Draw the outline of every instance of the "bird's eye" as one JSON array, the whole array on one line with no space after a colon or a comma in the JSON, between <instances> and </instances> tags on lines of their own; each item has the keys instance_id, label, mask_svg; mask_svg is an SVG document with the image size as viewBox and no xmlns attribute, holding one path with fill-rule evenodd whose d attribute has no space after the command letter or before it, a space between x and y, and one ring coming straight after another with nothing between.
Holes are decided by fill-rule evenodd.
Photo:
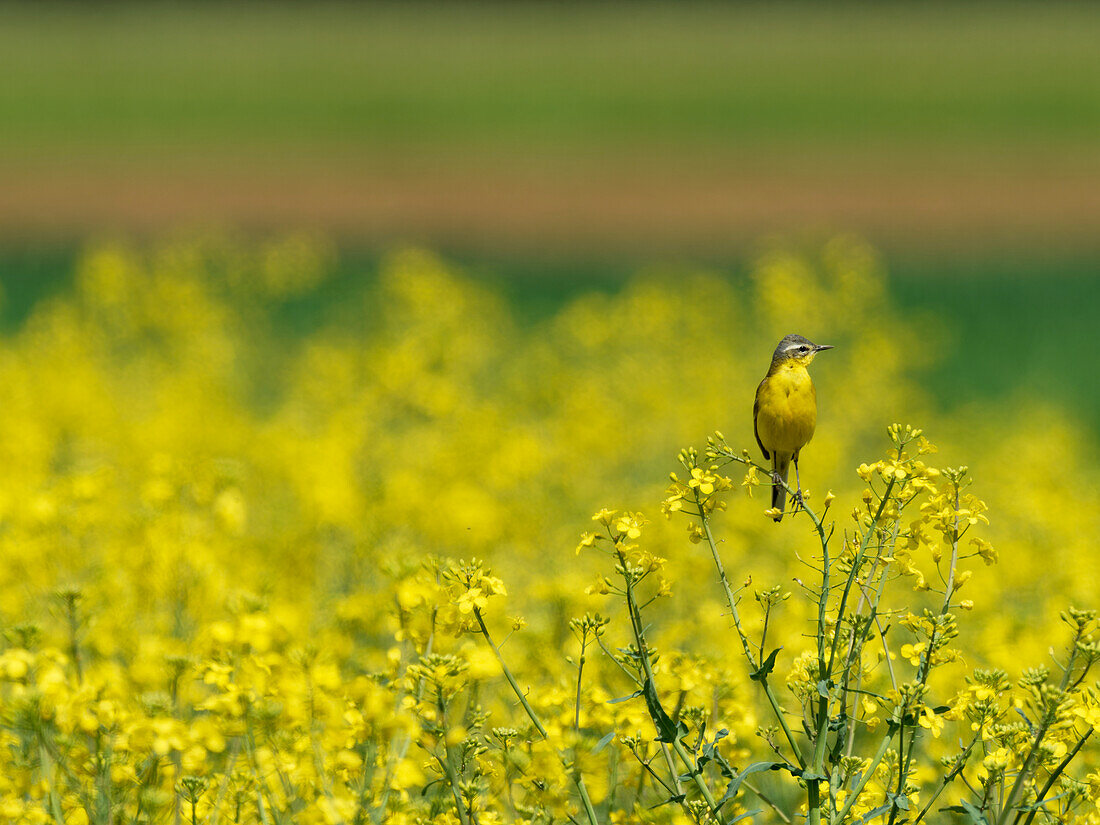
<instances>
[{"instance_id":1,"label":"bird's eye","mask_svg":"<svg viewBox=\"0 0 1100 825\"><path fill-rule=\"evenodd\" d=\"M803 345L798 348L802 352L808 352L809 348L805 345Z\"/></svg>"}]
</instances>

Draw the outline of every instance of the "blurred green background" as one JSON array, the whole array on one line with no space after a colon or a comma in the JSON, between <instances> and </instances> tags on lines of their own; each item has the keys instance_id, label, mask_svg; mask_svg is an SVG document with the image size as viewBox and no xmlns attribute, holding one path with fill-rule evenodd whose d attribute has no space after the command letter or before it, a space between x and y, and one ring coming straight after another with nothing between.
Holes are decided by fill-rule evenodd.
<instances>
[{"instance_id":1,"label":"blurred green background","mask_svg":"<svg viewBox=\"0 0 1100 825\"><path fill-rule=\"evenodd\" d=\"M843 231L864 235L882 251L898 305L935 318L929 344L944 356L929 380L948 408L979 399L1044 395L1100 430L1100 388L1092 362L1100 282L1100 5L1051 3L908 4L530 3L366 4L161 2L156 4L0 4L0 269L5 327L16 327L34 302L66 285L81 247L94 240L230 228L248 234L310 229L338 240L340 273L325 296L336 304L342 284L371 276L381 253L408 242L432 247L500 285L534 318L584 289L614 290L626 275L646 266L708 267L741 278L761 241L780 233L800 244ZM301 306L286 317L288 332L308 326L317 306Z\"/></svg>"}]
</instances>

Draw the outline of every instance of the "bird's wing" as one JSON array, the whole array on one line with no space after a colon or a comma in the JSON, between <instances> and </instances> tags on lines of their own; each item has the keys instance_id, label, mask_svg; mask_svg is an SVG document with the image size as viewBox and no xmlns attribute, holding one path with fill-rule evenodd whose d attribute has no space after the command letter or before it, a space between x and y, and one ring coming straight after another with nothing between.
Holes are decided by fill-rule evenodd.
<instances>
[{"instance_id":1,"label":"bird's wing","mask_svg":"<svg viewBox=\"0 0 1100 825\"><path fill-rule=\"evenodd\" d=\"M759 411L759 397L760 387L758 387L754 401L753 413L754 433L757 442L766 460L770 459L771 457L768 451L764 446L760 438L758 428L757 422Z\"/></svg>"}]
</instances>

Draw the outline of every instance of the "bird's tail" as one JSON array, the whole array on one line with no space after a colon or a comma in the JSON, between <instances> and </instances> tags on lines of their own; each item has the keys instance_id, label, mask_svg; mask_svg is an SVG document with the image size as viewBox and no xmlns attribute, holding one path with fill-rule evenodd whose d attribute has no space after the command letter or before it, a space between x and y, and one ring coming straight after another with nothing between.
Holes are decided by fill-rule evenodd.
<instances>
[{"instance_id":1,"label":"bird's tail","mask_svg":"<svg viewBox=\"0 0 1100 825\"><path fill-rule=\"evenodd\" d=\"M785 510L786 490L783 485L773 481L772 496L772 506L780 511L779 515L773 516L776 523L781 521L783 511ZM788 478L790 455L773 451L773 467L775 473L785 484Z\"/></svg>"}]
</instances>

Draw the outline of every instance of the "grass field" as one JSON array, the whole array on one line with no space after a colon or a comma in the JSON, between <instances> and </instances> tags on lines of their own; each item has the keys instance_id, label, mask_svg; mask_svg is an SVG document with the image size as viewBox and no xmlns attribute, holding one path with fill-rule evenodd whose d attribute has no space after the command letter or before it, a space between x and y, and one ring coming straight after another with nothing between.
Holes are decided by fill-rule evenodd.
<instances>
[{"instance_id":1,"label":"grass field","mask_svg":"<svg viewBox=\"0 0 1100 825\"><path fill-rule=\"evenodd\" d=\"M1100 10L1087 4L849 5L599 5L567 4L174 5L54 6L5 5L0 11L0 73L13 80L0 87L0 172L9 184L0 191L0 230L60 238L119 227L150 231L168 225L215 222L269 229L314 225L383 246L405 238L483 253L505 248L540 255L550 249L583 247L586 254L740 252L762 233L808 226L861 233L891 249L1095 249L1100 211L1100 82L1094 69Z\"/></svg>"},{"instance_id":2,"label":"grass field","mask_svg":"<svg viewBox=\"0 0 1100 825\"><path fill-rule=\"evenodd\" d=\"M1093 70L1100 11L1088 4L927 6L851 4L836 9L801 3L778 8L738 5L499 4L313 5L252 4L202 7L136 4L111 7L5 7L0 35L0 71L19 80L0 91L4 147L47 152L60 146L167 153L182 145L294 150L307 140L358 151L364 143L496 146L557 151L643 145L801 144L808 136L831 144L968 145L987 151L1075 146L1089 151L1100 124L1100 79Z\"/></svg>"}]
</instances>

